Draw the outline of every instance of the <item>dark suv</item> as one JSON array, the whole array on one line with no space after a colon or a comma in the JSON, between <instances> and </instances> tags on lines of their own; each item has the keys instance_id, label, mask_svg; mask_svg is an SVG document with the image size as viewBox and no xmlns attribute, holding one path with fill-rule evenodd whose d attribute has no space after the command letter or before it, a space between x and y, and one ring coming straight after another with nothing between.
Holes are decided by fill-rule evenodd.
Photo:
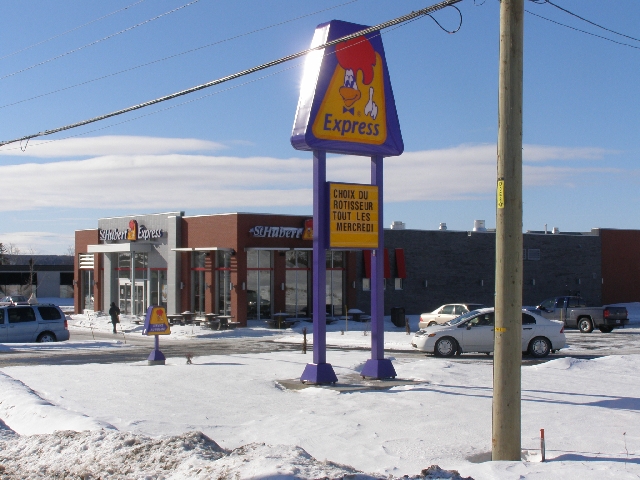
<instances>
[{"instance_id":1,"label":"dark suv","mask_svg":"<svg viewBox=\"0 0 640 480\"><path fill-rule=\"evenodd\" d=\"M70 338L66 317L58 306L46 304L35 304L33 305L17 305L0 307L0 343L33 342L47 342L64 341Z\"/></svg>"}]
</instances>

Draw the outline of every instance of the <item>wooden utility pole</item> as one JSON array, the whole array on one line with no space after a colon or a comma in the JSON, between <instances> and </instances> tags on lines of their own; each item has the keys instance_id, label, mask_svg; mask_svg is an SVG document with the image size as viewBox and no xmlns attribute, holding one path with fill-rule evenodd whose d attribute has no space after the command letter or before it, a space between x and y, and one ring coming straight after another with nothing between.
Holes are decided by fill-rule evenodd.
<instances>
[{"instance_id":1,"label":"wooden utility pole","mask_svg":"<svg viewBox=\"0 0 640 480\"><path fill-rule=\"evenodd\" d=\"M519 461L521 457L521 330L523 246L522 237L522 113L523 91L523 40L524 0L501 0L500 14L499 123L497 157L496 274L494 371L492 433L492 461L502 460Z\"/></svg>"}]
</instances>

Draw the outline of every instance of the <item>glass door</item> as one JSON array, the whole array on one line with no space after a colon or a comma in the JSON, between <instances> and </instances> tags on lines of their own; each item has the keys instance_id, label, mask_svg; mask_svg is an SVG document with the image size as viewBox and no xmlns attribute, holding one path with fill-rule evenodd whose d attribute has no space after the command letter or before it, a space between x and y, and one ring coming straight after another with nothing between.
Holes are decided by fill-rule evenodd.
<instances>
[{"instance_id":1,"label":"glass door","mask_svg":"<svg viewBox=\"0 0 640 480\"><path fill-rule=\"evenodd\" d=\"M121 314L131 314L131 284L129 280L120 278L119 281L119 297L118 301L119 307Z\"/></svg>"},{"instance_id":2,"label":"glass door","mask_svg":"<svg viewBox=\"0 0 640 480\"><path fill-rule=\"evenodd\" d=\"M135 306L135 311L134 315L143 315L146 313L147 297L146 286L146 282L142 283L135 283L135 294L134 298Z\"/></svg>"}]
</instances>

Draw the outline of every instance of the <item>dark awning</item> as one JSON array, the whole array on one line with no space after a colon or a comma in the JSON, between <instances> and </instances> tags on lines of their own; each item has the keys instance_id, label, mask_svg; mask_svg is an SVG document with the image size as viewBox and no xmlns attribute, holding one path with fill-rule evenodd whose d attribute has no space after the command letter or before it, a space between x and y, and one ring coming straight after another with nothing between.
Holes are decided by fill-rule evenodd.
<instances>
[{"instance_id":1,"label":"dark awning","mask_svg":"<svg viewBox=\"0 0 640 480\"><path fill-rule=\"evenodd\" d=\"M395 251L397 277L400 278L406 279L406 270L404 250L403 248L396 248Z\"/></svg>"}]
</instances>

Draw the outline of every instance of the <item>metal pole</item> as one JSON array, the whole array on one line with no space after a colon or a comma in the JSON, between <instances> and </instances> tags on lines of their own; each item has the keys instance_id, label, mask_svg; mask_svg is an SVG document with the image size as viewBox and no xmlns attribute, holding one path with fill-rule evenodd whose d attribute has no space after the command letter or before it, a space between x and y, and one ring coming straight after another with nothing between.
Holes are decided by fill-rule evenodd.
<instances>
[{"instance_id":1,"label":"metal pole","mask_svg":"<svg viewBox=\"0 0 640 480\"><path fill-rule=\"evenodd\" d=\"M384 239L383 216L383 156L372 156L371 161L371 184L378 186L378 248L372 250L371 267L371 359L367 360L361 371L362 376L378 379L395 378L396 372L390 359L384 359Z\"/></svg>"},{"instance_id":2,"label":"metal pole","mask_svg":"<svg viewBox=\"0 0 640 480\"><path fill-rule=\"evenodd\" d=\"M521 456L521 328L523 247L522 236L522 114L523 82L523 38L524 0L501 0L500 16L499 110L497 176L496 253L495 340L494 354L492 440L492 460L520 461Z\"/></svg>"},{"instance_id":3,"label":"metal pole","mask_svg":"<svg viewBox=\"0 0 640 480\"><path fill-rule=\"evenodd\" d=\"M372 251L371 277L371 315L372 319L371 330L371 358L374 360L379 360L384 358L384 288L384 239L383 216L383 157L376 156L371 158L371 184L378 186L378 237L379 243L378 248Z\"/></svg>"},{"instance_id":4,"label":"metal pole","mask_svg":"<svg viewBox=\"0 0 640 480\"><path fill-rule=\"evenodd\" d=\"M307 365L300 379L304 382L319 384L334 383L338 381L331 364L326 363L326 261L328 217L328 208L326 178L326 151L313 151L313 268L312 272L313 312L313 363Z\"/></svg>"},{"instance_id":5,"label":"metal pole","mask_svg":"<svg viewBox=\"0 0 640 480\"><path fill-rule=\"evenodd\" d=\"M324 214L326 199L326 151L313 151L314 197L313 211L314 215L313 254L313 269L312 273L313 281L313 325L314 329L313 346L313 363L318 364L326 363L326 250L324 226Z\"/></svg>"}]
</instances>

